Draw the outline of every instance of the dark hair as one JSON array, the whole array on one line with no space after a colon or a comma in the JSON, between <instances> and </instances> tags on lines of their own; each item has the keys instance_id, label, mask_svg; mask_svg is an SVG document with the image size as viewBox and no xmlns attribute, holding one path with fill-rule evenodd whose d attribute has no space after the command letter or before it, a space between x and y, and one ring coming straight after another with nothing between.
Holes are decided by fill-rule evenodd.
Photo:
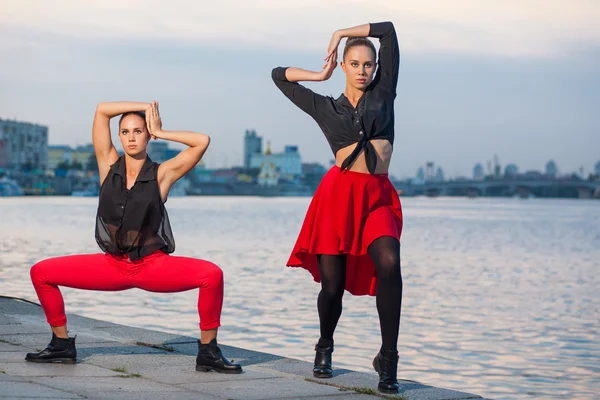
<instances>
[{"instance_id":1,"label":"dark hair","mask_svg":"<svg viewBox=\"0 0 600 400\"><path fill-rule=\"evenodd\" d=\"M124 118L129 115L136 115L146 121L146 116L144 111L128 111L130 112L123 113L120 118L119 121L119 128L120 130L121 123Z\"/></svg>"},{"instance_id":2,"label":"dark hair","mask_svg":"<svg viewBox=\"0 0 600 400\"><path fill-rule=\"evenodd\" d=\"M365 46L369 48L373 53L374 58L376 58L376 50L374 44L368 38L364 37L349 37L346 42L343 53L343 59L345 60L346 56L348 52L351 48L361 46Z\"/></svg>"}]
</instances>

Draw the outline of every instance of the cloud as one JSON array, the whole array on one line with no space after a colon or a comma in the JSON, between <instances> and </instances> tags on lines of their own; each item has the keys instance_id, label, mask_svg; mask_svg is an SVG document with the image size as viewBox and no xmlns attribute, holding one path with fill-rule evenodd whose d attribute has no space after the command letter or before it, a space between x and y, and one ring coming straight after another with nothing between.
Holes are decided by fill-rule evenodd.
<instances>
[{"instance_id":1,"label":"cloud","mask_svg":"<svg viewBox=\"0 0 600 400\"><path fill-rule=\"evenodd\" d=\"M362 23L388 19L394 21L401 39L402 51L410 53L450 53L540 57L563 55L573 46L600 44L600 6L596 0L525 0L515 1L469 0L445 1L434 0L408 1L373 0L304 0L300 3L277 0L227 0L213 1L171 0L167 2L156 0L108 0L89 2L70 0L4 0L0 15L0 23L21 29L42 29L53 33L89 39L154 40L173 40L218 46L239 47L251 46L262 49L301 49L323 52L334 29Z\"/></svg>"}]
</instances>

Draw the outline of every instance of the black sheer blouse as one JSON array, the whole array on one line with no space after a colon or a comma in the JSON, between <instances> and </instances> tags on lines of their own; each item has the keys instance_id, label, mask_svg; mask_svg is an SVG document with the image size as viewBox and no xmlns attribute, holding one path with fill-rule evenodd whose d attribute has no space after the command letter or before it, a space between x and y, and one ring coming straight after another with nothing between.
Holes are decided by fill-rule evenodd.
<instances>
[{"instance_id":1,"label":"black sheer blouse","mask_svg":"<svg viewBox=\"0 0 600 400\"><path fill-rule=\"evenodd\" d=\"M160 191L157 179L158 164L153 162L147 157L133 187L128 191L127 186L125 158L121 156L110 168L109 172L101 187L96 222L95 236L98 244L103 251L110 254L120 256L125 255L132 260L139 259L156 251L161 250L167 253L172 253L175 248L175 244L167 213L161 198Z\"/></svg>"}]
</instances>

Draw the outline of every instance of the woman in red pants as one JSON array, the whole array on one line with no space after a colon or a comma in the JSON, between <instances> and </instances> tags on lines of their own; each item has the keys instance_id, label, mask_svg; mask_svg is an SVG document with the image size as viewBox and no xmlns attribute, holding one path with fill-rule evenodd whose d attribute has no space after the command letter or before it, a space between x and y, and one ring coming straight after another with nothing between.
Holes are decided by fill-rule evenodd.
<instances>
[{"instance_id":1,"label":"woman in red pants","mask_svg":"<svg viewBox=\"0 0 600 400\"><path fill-rule=\"evenodd\" d=\"M223 272L217 265L207 261L191 258L171 256L175 245L165 205L171 186L196 165L207 149L210 139L207 135L189 132L163 130L157 103L125 102L99 103L96 110L92 132L93 143L98 164L101 188L96 219L96 241L104 253L97 254L75 255L44 260L31 267L31 278L44 312L53 332L52 339L47 348L40 352L27 354L26 360L33 362L59 362L74 363L76 359L75 339L68 336L65 308L59 286L102 291L114 291L138 288L155 292L177 292L199 288L198 309L200 320L200 336L196 370L235 373L243 372L240 365L233 364L223 357L216 340L223 300ZM167 140L184 144L189 147L173 158L161 164L154 163L147 155L147 144L151 138ZM121 114L118 134L125 154L120 158L111 140L110 119Z\"/></svg>"},{"instance_id":2,"label":"woman in red pants","mask_svg":"<svg viewBox=\"0 0 600 400\"><path fill-rule=\"evenodd\" d=\"M355 295L375 295L382 337L382 348L372 363L379 376L379 391L393 393L398 391L397 372L398 354L397 350L402 294L402 283L400 261L400 238L402 227L402 213L399 198L387 175L390 163L394 138L394 106L399 65L399 50L394 25L390 22L381 22L336 31L331 39L325 65L322 71L314 72L292 67L273 69L272 76L275 84L290 100L314 119L324 133L335 156L336 164L324 177L311 202L296 244L287 265L307 269L322 286L317 301L321 335L317 344L313 373L315 377L327 378L332 376L333 334L342 311L342 297L345 289ZM299 84L300 81L323 81L329 79L337 64L337 52L340 40L348 36L341 66L346 75L346 87L344 93L337 99L320 95ZM380 39L379 61L376 74L376 50L368 36Z\"/></svg>"}]
</instances>

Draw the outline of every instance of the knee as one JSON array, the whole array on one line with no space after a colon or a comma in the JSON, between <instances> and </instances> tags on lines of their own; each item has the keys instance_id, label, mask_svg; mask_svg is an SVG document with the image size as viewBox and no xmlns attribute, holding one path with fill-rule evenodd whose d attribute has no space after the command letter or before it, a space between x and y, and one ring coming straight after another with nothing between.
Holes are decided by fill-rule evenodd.
<instances>
[{"instance_id":1,"label":"knee","mask_svg":"<svg viewBox=\"0 0 600 400\"><path fill-rule=\"evenodd\" d=\"M378 268L378 277L382 280L399 282L402 284L401 268L400 263L400 258L399 254L389 251L391 252L386 252L380 256L377 264Z\"/></svg>"},{"instance_id":2,"label":"knee","mask_svg":"<svg viewBox=\"0 0 600 400\"><path fill-rule=\"evenodd\" d=\"M331 300L341 300L343 296L345 288L345 282L337 282L334 284L322 284L321 295Z\"/></svg>"},{"instance_id":3,"label":"knee","mask_svg":"<svg viewBox=\"0 0 600 400\"><path fill-rule=\"evenodd\" d=\"M207 275L209 277L209 281L211 286L223 286L224 280L224 275L222 270L218 265L211 263L210 262L208 269L209 269Z\"/></svg>"},{"instance_id":4,"label":"knee","mask_svg":"<svg viewBox=\"0 0 600 400\"><path fill-rule=\"evenodd\" d=\"M41 282L44 278L42 277L46 276L46 272L49 266L48 260L43 260L33 265L30 269L30 275L32 282L36 283L37 282Z\"/></svg>"}]
</instances>

